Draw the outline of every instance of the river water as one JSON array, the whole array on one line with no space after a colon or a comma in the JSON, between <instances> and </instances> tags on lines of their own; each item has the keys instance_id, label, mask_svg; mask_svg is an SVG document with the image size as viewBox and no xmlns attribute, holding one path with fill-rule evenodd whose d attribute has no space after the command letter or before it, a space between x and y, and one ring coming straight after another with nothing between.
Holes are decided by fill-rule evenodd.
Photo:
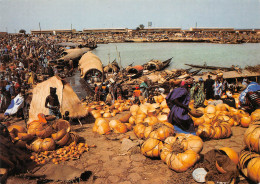
<instances>
[{"instance_id":1,"label":"river water","mask_svg":"<svg viewBox=\"0 0 260 184\"><path fill-rule=\"evenodd\" d=\"M228 67L232 65L237 65L243 68L248 65L252 66L260 64L260 43L234 44L223 44L201 43L180 43L163 42L159 43L121 43L99 44L97 48L92 52L99 57L104 65L108 65L109 59L111 63L114 59L118 59L119 52L120 53L121 61L123 67L125 67L132 63L135 63L132 65L141 65L152 59L157 59L163 61L173 57L172 63L167 69L174 69L189 68L188 66L184 65L185 63L190 64L194 64L203 65L206 61L207 65L220 66Z\"/></svg>"}]
</instances>

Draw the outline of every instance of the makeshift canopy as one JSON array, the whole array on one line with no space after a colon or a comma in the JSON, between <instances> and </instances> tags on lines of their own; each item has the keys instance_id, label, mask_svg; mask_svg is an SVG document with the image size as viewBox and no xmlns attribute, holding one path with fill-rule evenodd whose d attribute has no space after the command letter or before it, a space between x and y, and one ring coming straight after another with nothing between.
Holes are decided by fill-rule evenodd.
<instances>
[{"instance_id":1,"label":"makeshift canopy","mask_svg":"<svg viewBox=\"0 0 260 184\"><path fill-rule=\"evenodd\" d=\"M89 73L100 73L103 77L103 68L101 60L95 55L91 52L89 51L88 53L84 54L81 58L79 62L79 68L81 72L81 78L83 78Z\"/></svg>"},{"instance_id":2,"label":"makeshift canopy","mask_svg":"<svg viewBox=\"0 0 260 184\"><path fill-rule=\"evenodd\" d=\"M89 48L77 48L73 49L68 49L63 52L63 54L67 54L59 59L60 60L64 60L62 61L68 62L70 60L74 60L80 58L82 55L90 50Z\"/></svg>"},{"instance_id":3,"label":"makeshift canopy","mask_svg":"<svg viewBox=\"0 0 260 184\"><path fill-rule=\"evenodd\" d=\"M72 118L78 118L85 117L88 113L80 101L78 97L70 85L65 81L61 80L58 76L54 76L43 82L38 84L37 85L33 90L33 95L32 100L30 105L29 116L29 122L33 121L38 119L37 115L40 113L47 114L49 114L49 109L45 108L45 102L46 98L50 93L50 87L55 87L57 88L56 93L58 97L60 104L60 111L62 115L67 111L69 111L70 115L68 115Z\"/></svg>"}]
</instances>

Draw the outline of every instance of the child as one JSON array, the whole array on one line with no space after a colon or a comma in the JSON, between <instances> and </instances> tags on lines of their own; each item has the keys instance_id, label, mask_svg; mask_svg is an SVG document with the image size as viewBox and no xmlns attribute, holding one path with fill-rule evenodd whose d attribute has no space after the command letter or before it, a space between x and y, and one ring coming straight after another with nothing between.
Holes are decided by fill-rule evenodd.
<instances>
[{"instance_id":1,"label":"child","mask_svg":"<svg viewBox=\"0 0 260 184\"><path fill-rule=\"evenodd\" d=\"M142 93L139 87L138 86L134 88L136 89L133 91L134 103L136 104L140 104L140 102L139 97L140 97Z\"/></svg>"}]
</instances>

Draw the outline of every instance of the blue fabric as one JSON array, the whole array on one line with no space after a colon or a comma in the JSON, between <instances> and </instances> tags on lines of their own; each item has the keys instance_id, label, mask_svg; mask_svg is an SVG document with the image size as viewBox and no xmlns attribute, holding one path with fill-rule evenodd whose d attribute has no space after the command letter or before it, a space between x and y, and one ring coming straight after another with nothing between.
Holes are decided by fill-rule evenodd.
<instances>
[{"instance_id":1,"label":"blue fabric","mask_svg":"<svg viewBox=\"0 0 260 184\"><path fill-rule=\"evenodd\" d=\"M193 122L186 109L175 104L174 104L173 100L178 99L179 102L186 106L188 106L190 99L190 95L186 88L182 87L180 87L173 89L168 95L166 98L166 100L167 104L171 110L168 116L168 122L172 123L173 125L177 125L183 129L185 130L189 130L194 131Z\"/></svg>"},{"instance_id":2,"label":"blue fabric","mask_svg":"<svg viewBox=\"0 0 260 184\"><path fill-rule=\"evenodd\" d=\"M260 90L260 86L259 84L255 82L251 82L244 91L240 94L239 98L239 102L240 100L241 104L245 104L245 97L248 92L253 92L258 91Z\"/></svg>"},{"instance_id":3,"label":"blue fabric","mask_svg":"<svg viewBox=\"0 0 260 184\"><path fill-rule=\"evenodd\" d=\"M195 135L197 134L195 132L191 132L185 131L178 127L179 126L174 125L174 130L178 133L182 133Z\"/></svg>"}]
</instances>

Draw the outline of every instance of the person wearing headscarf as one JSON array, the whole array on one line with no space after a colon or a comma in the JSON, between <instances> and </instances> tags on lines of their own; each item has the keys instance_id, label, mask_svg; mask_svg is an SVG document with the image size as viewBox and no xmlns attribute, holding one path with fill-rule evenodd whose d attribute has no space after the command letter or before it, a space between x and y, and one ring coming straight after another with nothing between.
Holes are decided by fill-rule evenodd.
<instances>
[{"instance_id":1,"label":"person wearing headscarf","mask_svg":"<svg viewBox=\"0 0 260 184\"><path fill-rule=\"evenodd\" d=\"M167 104L170 109L170 112L168 116L168 122L172 123L174 126L176 131L183 133L188 133L195 134L195 132L192 119L191 118L188 114L190 110L188 104L189 106L190 98L190 94L188 90L191 85L192 85L193 81L192 79L187 79L189 80L183 81L181 82L181 86L173 89L168 95L166 99Z\"/></svg>"},{"instance_id":2,"label":"person wearing headscarf","mask_svg":"<svg viewBox=\"0 0 260 184\"><path fill-rule=\"evenodd\" d=\"M199 78L199 82L198 82L192 87L190 91L191 99L195 100L194 101L194 107L196 108L205 106L204 105L205 97L204 90L204 86L203 79L201 78Z\"/></svg>"}]
</instances>

